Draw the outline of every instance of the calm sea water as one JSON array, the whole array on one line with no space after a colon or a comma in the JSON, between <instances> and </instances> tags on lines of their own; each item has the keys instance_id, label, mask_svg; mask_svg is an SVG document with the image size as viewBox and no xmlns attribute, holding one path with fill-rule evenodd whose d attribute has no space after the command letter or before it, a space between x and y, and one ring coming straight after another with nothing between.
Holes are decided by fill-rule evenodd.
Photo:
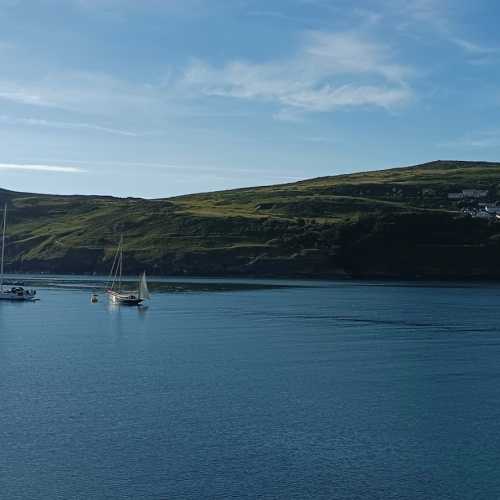
<instances>
[{"instance_id":1,"label":"calm sea water","mask_svg":"<svg viewBox=\"0 0 500 500\"><path fill-rule=\"evenodd\" d=\"M5 499L112 498L129 499L268 498L293 499L500 499L500 285L434 285L287 282L288 288L241 288L208 280L157 290L148 309L110 308L104 299L94 306L83 282L47 279L40 288L41 301L33 304L0 304L0 497Z\"/></svg>"}]
</instances>

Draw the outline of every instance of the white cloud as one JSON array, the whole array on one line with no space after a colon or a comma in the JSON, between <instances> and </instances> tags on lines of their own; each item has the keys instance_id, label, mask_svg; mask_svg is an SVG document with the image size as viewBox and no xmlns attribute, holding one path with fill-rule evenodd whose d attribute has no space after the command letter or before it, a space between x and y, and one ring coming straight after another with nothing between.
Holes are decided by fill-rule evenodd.
<instances>
[{"instance_id":1,"label":"white cloud","mask_svg":"<svg viewBox=\"0 0 500 500\"><path fill-rule=\"evenodd\" d=\"M15 170L20 171L43 172L73 173L82 173L86 171L78 167L74 167L51 165L20 164L4 163L0 163L0 170Z\"/></svg>"},{"instance_id":2,"label":"white cloud","mask_svg":"<svg viewBox=\"0 0 500 500\"><path fill-rule=\"evenodd\" d=\"M450 41L464 50L468 54L474 56L485 56L497 54L500 54L500 48L483 46L465 39L457 37L450 37Z\"/></svg>"},{"instance_id":3,"label":"white cloud","mask_svg":"<svg viewBox=\"0 0 500 500\"><path fill-rule=\"evenodd\" d=\"M203 95L267 101L276 103L282 107L309 112L329 112L341 107L366 106L393 107L407 102L413 96L408 81L414 71L408 66L394 62L394 54L387 46L355 33L340 33L308 32L301 48L291 59L258 64L244 61L232 61L218 68L199 60L193 61L185 73L183 83L190 89Z\"/></svg>"},{"instance_id":4,"label":"white cloud","mask_svg":"<svg viewBox=\"0 0 500 500\"><path fill-rule=\"evenodd\" d=\"M408 100L411 96L410 92L405 88L394 88L377 86L349 84L337 87L330 85L325 85L320 88L308 89L288 95L282 97L282 102L289 106L303 109L307 111L320 112L324 112L331 111L340 107L369 105L390 108Z\"/></svg>"},{"instance_id":5,"label":"white cloud","mask_svg":"<svg viewBox=\"0 0 500 500\"><path fill-rule=\"evenodd\" d=\"M307 173L299 172L295 175L283 175L282 169L246 167L228 167L217 165L204 165L164 163L158 162L91 160L51 159L38 159L33 161L44 161L57 163L83 165L90 167L100 166L99 171L108 173L119 171L121 175L136 176L139 167L145 175L170 175L174 172L178 175L184 174L192 179L192 175L198 176L196 177L238 179L244 176L265 180L284 181L293 181L307 178ZM88 171L78 167L62 167L51 165L34 165L28 164L0 164L0 169L73 173L83 173Z\"/></svg>"},{"instance_id":6,"label":"white cloud","mask_svg":"<svg viewBox=\"0 0 500 500\"><path fill-rule=\"evenodd\" d=\"M393 62L394 56L390 48L385 44L375 41L356 33L338 33L310 32L305 46L302 51L302 62L317 64L326 76L338 74L357 75L376 75L393 82L401 82L414 72L407 66ZM310 57L313 60L307 61Z\"/></svg>"},{"instance_id":7,"label":"white cloud","mask_svg":"<svg viewBox=\"0 0 500 500\"><path fill-rule=\"evenodd\" d=\"M7 84L3 83L5 84L0 84L0 99L11 101L18 103L39 106L52 106L52 103L45 99L34 90L31 91L12 84Z\"/></svg>"},{"instance_id":8,"label":"white cloud","mask_svg":"<svg viewBox=\"0 0 500 500\"><path fill-rule=\"evenodd\" d=\"M454 19L452 5L448 0L414 0L410 2L406 0L399 2L400 13L405 17L432 29L440 37L464 51L466 55L472 58L483 58L500 53L500 48L483 45L469 39L458 33L461 30L457 27L457 23Z\"/></svg>"},{"instance_id":9,"label":"white cloud","mask_svg":"<svg viewBox=\"0 0 500 500\"><path fill-rule=\"evenodd\" d=\"M138 111L155 110L159 95L159 88L149 85L131 84L104 74L81 72L62 72L50 74L34 83L30 82L0 80L0 98L18 103L31 105L39 107L51 107L71 111L104 115L123 113L134 113Z\"/></svg>"},{"instance_id":10,"label":"white cloud","mask_svg":"<svg viewBox=\"0 0 500 500\"><path fill-rule=\"evenodd\" d=\"M329 112L341 107L372 106L390 108L409 102L413 93L409 83L413 74L412 68L397 61L396 55L389 46L356 32L334 33L314 31L302 34L302 42L291 58L263 63L233 60L222 66L214 66L195 59L182 74L180 79L171 75L165 83L145 84L126 82L108 75L83 72L65 72L51 73L37 80L21 81L0 80L0 99L37 107L53 108L94 116L91 121L87 118L80 122L22 119L24 125L72 129L86 129L127 136L144 135L131 131L94 124L93 121L110 122L109 117L124 116L140 116L144 117L161 116L167 110L170 115L181 108L183 101L189 108L184 110L188 114L193 101L188 98L193 95L230 97L247 100L259 100L276 104L278 108L273 113L278 120L298 120L303 112Z\"/></svg>"},{"instance_id":11,"label":"white cloud","mask_svg":"<svg viewBox=\"0 0 500 500\"><path fill-rule=\"evenodd\" d=\"M44 127L74 130L90 130L112 134L131 137L136 137L141 134L131 131L96 125L87 123L54 121L35 118L18 118L6 116L0 116L0 123L4 123L18 125L16 124L22 125Z\"/></svg>"}]
</instances>

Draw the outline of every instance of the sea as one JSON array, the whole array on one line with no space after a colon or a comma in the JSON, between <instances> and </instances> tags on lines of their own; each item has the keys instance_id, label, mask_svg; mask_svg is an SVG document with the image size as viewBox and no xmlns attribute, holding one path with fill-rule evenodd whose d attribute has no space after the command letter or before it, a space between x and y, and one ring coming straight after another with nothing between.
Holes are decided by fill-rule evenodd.
<instances>
[{"instance_id":1,"label":"sea","mask_svg":"<svg viewBox=\"0 0 500 500\"><path fill-rule=\"evenodd\" d=\"M32 303L0 303L0 499L396 499L500 499L500 284L491 283L454 283L321 281L162 278L151 281L152 299L143 307L110 306L99 277L25 276L26 286L37 287L39 301ZM99 303L89 301L93 290L99 293Z\"/></svg>"}]
</instances>

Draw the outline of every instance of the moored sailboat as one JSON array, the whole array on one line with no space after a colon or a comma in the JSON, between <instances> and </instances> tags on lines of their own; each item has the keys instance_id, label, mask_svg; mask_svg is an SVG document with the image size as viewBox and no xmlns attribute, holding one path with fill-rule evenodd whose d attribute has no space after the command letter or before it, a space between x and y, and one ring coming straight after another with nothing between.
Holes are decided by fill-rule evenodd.
<instances>
[{"instance_id":1,"label":"moored sailboat","mask_svg":"<svg viewBox=\"0 0 500 500\"><path fill-rule=\"evenodd\" d=\"M111 302L120 305L128 305L133 306L142 304L145 300L150 298L145 271L140 278L136 290L123 290L122 282L123 264L123 237L122 237L116 252L110 274L111 280L111 284L106 291Z\"/></svg>"},{"instance_id":2,"label":"moored sailboat","mask_svg":"<svg viewBox=\"0 0 500 500\"><path fill-rule=\"evenodd\" d=\"M35 301L36 290L27 290L20 286L13 286L7 289L4 285L4 268L5 246L5 239L7 215L7 204L5 204L3 214L2 242L0 266L0 300L17 301Z\"/></svg>"}]
</instances>

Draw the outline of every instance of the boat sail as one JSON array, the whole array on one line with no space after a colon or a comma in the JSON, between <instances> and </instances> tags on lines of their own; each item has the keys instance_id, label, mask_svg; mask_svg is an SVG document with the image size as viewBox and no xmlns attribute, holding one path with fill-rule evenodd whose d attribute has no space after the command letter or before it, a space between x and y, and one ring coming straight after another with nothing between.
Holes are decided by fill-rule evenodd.
<instances>
[{"instance_id":1,"label":"boat sail","mask_svg":"<svg viewBox=\"0 0 500 500\"><path fill-rule=\"evenodd\" d=\"M4 205L3 216L2 241L0 268L0 300L17 301L35 301L36 290L27 290L19 286L14 286L10 288L5 288L4 283L4 268L5 246L6 225L7 217L7 204Z\"/></svg>"},{"instance_id":2,"label":"boat sail","mask_svg":"<svg viewBox=\"0 0 500 500\"><path fill-rule=\"evenodd\" d=\"M148 286L145 272L143 272L143 273L140 280L139 287L139 294L140 298L145 299L150 299L150 294Z\"/></svg>"},{"instance_id":3,"label":"boat sail","mask_svg":"<svg viewBox=\"0 0 500 500\"><path fill-rule=\"evenodd\" d=\"M123 263L123 236L122 236L115 254L110 274L110 279L111 283L107 291L108 296L111 302L115 304L126 305L139 305L145 300L149 299L150 295L147 283L145 271L140 277L137 290L127 291L123 289L122 285Z\"/></svg>"}]
</instances>

